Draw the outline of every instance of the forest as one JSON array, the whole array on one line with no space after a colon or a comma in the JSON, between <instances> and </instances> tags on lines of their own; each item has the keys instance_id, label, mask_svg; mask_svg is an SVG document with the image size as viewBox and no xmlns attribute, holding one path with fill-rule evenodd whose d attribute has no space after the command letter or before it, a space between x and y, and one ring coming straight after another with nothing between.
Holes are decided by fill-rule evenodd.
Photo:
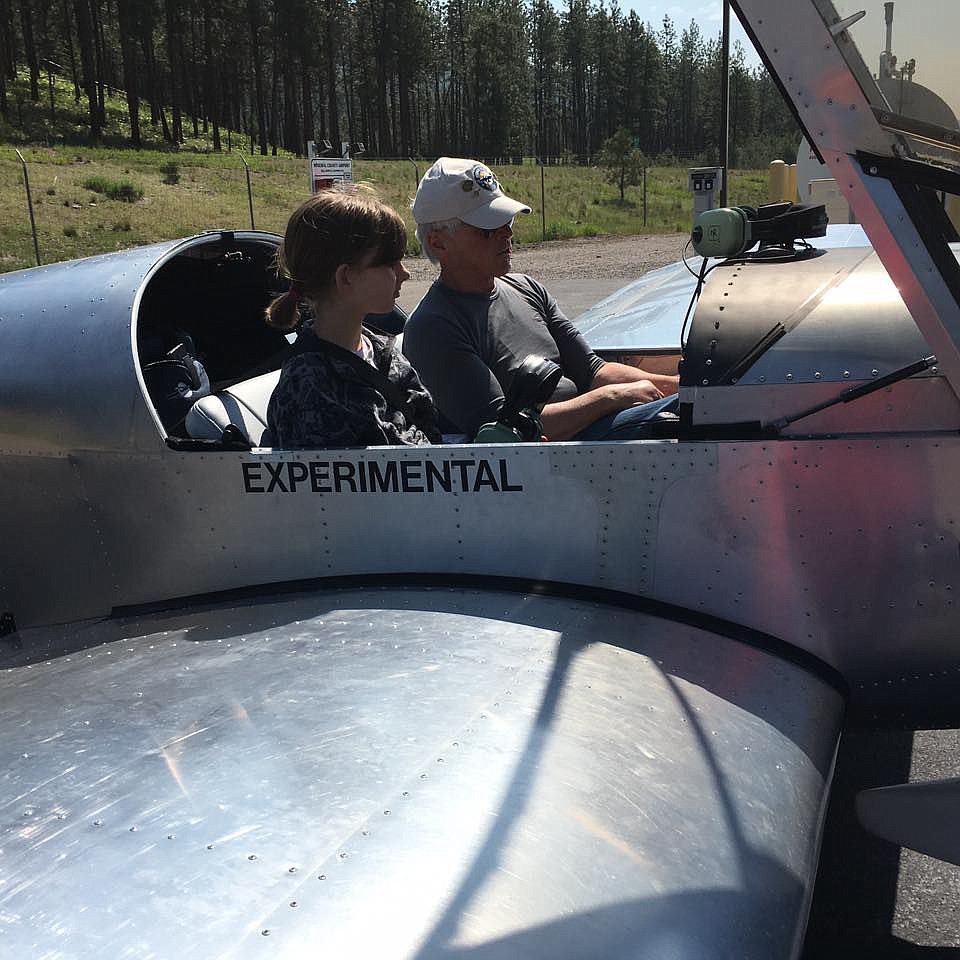
<instances>
[{"instance_id":1,"label":"forest","mask_svg":"<svg viewBox=\"0 0 960 960\"><path fill-rule=\"evenodd\" d=\"M613 3L570 0L560 9L544 0L249 0L0 0L0 111L7 139L23 141L14 95L43 103L48 85L52 112L54 76L72 82L75 100L83 105L86 143L104 143L105 99L111 94L124 97L128 113L122 140L134 149L143 145L146 125L172 149L202 134L213 151L224 149L224 130L243 137L251 152L303 154L307 140L329 141L338 154L341 141L371 157L470 155L493 159L532 156L568 161L595 156L605 140L624 127L651 162L716 162L719 154L721 37L705 35L695 21L680 29L667 15L655 27ZM730 63L730 166L755 168L795 151L800 135L771 78L735 44Z\"/></svg>"}]
</instances>

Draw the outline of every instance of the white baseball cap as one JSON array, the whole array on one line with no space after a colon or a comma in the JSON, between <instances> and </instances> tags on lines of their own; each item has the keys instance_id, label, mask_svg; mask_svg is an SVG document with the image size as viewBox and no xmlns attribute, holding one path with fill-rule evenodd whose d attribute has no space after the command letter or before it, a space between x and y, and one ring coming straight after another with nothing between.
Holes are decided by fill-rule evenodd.
<instances>
[{"instance_id":1,"label":"white baseball cap","mask_svg":"<svg viewBox=\"0 0 960 960\"><path fill-rule=\"evenodd\" d=\"M519 213L531 213L531 208L505 195L492 171L485 165L476 160L442 157L433 164L420 181L412 208L415 221L420 224L456 219L478 228L492 230L503 226Z\"/></svg>"}]
</instances>

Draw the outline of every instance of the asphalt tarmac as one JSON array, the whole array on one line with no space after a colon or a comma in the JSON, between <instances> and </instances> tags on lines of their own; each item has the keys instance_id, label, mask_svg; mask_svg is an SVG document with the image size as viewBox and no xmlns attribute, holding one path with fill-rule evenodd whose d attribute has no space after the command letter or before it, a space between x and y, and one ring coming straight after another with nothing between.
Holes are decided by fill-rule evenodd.
<instances>
[{"instance_id":1,"label":"asphalt tarmac","mask_svg":"<svg viewBox=\"0 0 960 960\"><path fill-rule=\"evenodd\" d=\"M895 846L868 833L858 822L853 801L861 789L909 781L960 777L960 682L951 678L934 689L916 690L906 704L868 701L855 692L839 751L821 851L820 864L802 960L837 957L853 960L960 960L960 868ZM547 284L562 309L571 319L635 278L617 280L557 280ZM399 302L409 313L429 286L429 282L406 282ZM924 716L914 717L916 704L925 704Z\"/></svg>"},{"instance_id":2,"label":"asphalt tarmac","mask_svg":"<svg viewBox=\"0 0 960 960\"><path fill-rule=\"evenodd\" d=\"M802 960L827 957L911 960L915 958L960 958L960 867L900 848L868 833L858 822L853 802L861 789L903 782L955 778L960 774L960 719L954 706L953 716L933 721L944 726L938 729L915 729L907 719L913 711L905 708L900 716L875 718L869 713L849 717L841 742L821 852L820 864ZM956 703L956 690L937 691L941 703Z\"/></svg>"}]
</instances>

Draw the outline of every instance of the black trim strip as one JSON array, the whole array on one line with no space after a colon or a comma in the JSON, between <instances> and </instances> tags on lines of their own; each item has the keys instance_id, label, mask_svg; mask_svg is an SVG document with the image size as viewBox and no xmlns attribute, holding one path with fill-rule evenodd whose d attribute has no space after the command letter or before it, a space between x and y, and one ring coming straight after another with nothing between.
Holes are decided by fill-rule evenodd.
<instances>
[{"instance_id":1,"label":"black trim strip","mask_svg":"<svg viewBox=\"0 0 960 960\"><path fill-rule=\"evenodd\" d=\"M914 224L929 254L956 303L960 307L960 266L948 245L949 238L956 235L956 231L937 195L931 189L895 181L892 185Z\"/></svg>"},{"instance_id":2,"label":"black trim strip","mask_svg":"<svg viewBox=\"0 0 960 960\"><path fill-rule=\"evenodd\" d=\"M204 607L237 601L263 599L270 596L332 590L387 587L395 588L474 589L532 594L619 607L694 627L767 652L815 675L846 698L850 688L840 672L816 656L774 636L728 620L667 603L609 589L533 579L463 574L397 574L354 575L290 581L218 591L143 604L115 607L111 612L111 618L132 618L179 609L185 606Z\"/></svg>"},{"instance_id":3,"label":"black trim strip","mask_svg":"<svg viewBox=\"0 0 960 960\"><path fill-rule=\"evenodd\" d=\"M859 151L854 155L866 176L878 177L895 182L905 182L921 187L927 187L934 190L960 195L960 173L951 168L930 163L889 156L881 156Z\"/></svg>"},{"instance_id":4,"label":"black trim strip","mask_svg":"<svg viewBox=\"0 0 960 960\"><path fill-rule=\"evenodd\" d=\"M957 233L935 191L942 190L960 195L960 175L951 171L897 158L881 158L859 153L857 159L867 176L887 179L900 199L924 245L955 301L960 307L960 264L947 244Z\"/></svg>"},{"instance_id":5,"label":"black trim strip","mask_svg":"<svg viewBox=\"0 0 960 960\"><path fill-rule=\"evenodd\" d=\"M685 442L716 441L720 440L733 442L742 441L776 440L780 438L780 432L776 426L758 421L739 421L727 423L706 423L687 425L678 439Z\"/></svg>"},{"instance_id":6,"label":"black trim strip","mask_svg":"<svg viewBox=\"0 0 960 960\"><path fill-rule=\"evenodd\" d=\"M950 129L935 123L925 121L878 107L873 107L872 112L880 125L901 134L914 137L928 143L954 150L960 149L960 131Z\"/></svg>"},{"instance_id":7,"label":"black trim strip","mask_svg":"<svg viewBox=\"0 0 960 960\"><path fill-rule=\"evenodd\" d=\"M788 332L782 323L777 321L765 335L738 360L718 379L717 385L729 385L734 383L742 377L753 365L765 353L781 338Z\"/></svg>"}]
</instances>

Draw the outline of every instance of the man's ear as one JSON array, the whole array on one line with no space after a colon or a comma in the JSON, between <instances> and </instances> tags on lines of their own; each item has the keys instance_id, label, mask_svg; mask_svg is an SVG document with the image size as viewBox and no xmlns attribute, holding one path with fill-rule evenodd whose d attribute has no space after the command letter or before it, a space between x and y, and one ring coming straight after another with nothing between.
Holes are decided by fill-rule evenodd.
<instances>
[{"instance_id":1,"label":"man's ear","mask_svg":"<svg viewBox=\"0 0 960 960\"><path fill-rule=\"evenodd\" d=\"M436 230L430 232L427 236L427 243L430 249L435 252L445 251L447 247L447 239L450 235L441 230Z\"/></svg>"}]
</instances>

